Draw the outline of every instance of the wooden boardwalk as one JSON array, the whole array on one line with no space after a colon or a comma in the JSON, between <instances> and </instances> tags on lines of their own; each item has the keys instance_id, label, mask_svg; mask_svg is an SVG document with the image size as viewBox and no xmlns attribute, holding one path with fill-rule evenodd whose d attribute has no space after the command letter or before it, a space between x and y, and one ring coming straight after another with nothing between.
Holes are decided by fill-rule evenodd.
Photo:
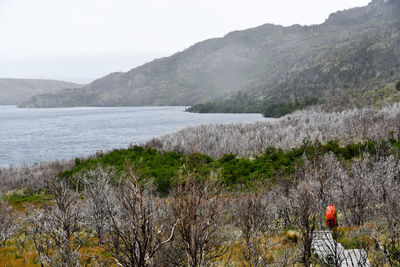
<instances>
[{"instance_id":1,"label":"wooden boardwalk","mask_svg":"<svg viewBox=\"0 0 400 267\"><path fill-rule=\"evenodd\" d=\"M339 243L335 242L330 231L315 231L312 246L313 251L317 254L320 260L325 264L329 266L352 267L371 267L365 250L361 249L345 250L343 246Z\"/></svg>"}]
</instances>

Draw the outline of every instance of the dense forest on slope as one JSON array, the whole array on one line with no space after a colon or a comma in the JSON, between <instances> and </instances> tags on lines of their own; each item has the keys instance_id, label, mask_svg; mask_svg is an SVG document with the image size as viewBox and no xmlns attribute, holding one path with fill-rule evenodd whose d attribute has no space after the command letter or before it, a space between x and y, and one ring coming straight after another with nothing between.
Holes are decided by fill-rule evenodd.
<instances>
[{"instance_id":1,"label":"dense forest on slope","mask_svg":"<svg viewBox=\"0 0 400 267\"><path fill-rule=\"evenodd\" d=\"M0 105L17 105L28 100L30 98L35 95L43 94L48 93L55 93L61 90L73 87L77 88L83 86L75 83L61 81L51 80L29 79L22 79L0 78Z\"/></svg>"},{"instance_id":2,"label":"dense forest on slope","mask_svg":"<svg viewBox=\"0 0 400 267\"><path fill-rule=\"evenodd\" d=\"M244 112L235 106L236 99L245 96L248 100L241 106L248 112L261 112L269 109L271 105L282 104L287 105L276 116L303 107L294 103L301 103L307 98L327 99L323 103L342 103L348 94L355 94L358 101L360 95L369 94L369 102L376 102L380 100L373 99L375 91L383 89L400 80L400 57L398 48L400 44L400 2L395 0L374 0L367 6L334 13L322 25L285 27L268 24L248 30L232 32L221 38L210 39L194 45L186 50L165 58L158 59L125 73L114 73L97 80L80 90L74 89L65 90L56 94L48 94L34 97L20 105L25 107L98 106L166 105L192 105L199 103L204 105L195 107L192 111L205 111ZM348 101L347 106L361 106L367 102ZM388 95L389 99L392 91ZM205 104L211 102L215 104Z\"/></svg>"}]
</instances>

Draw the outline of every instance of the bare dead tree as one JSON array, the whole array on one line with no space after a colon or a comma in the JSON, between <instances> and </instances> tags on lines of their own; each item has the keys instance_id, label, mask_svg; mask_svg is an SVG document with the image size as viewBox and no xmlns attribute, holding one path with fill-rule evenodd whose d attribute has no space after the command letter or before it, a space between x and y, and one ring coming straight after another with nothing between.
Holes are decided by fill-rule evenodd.
<instances>
[{"instance_id":1,"label":"bare dead tree","mask_svg":"<svg viewBox=\"0 0 400 267\"><path fill-rule=\"evenodd\" d=\"M14 233L17 228L17 220L16 222L17 217L16 213L11 206L1 200L1 194L0 197L0 247L4 246L6 242Z\"/></svg>"},{"instance_id":2,"label":"bare dead tree","mask_svg":"<svg viewBox=\"0 0 400 267\"><path fill-rule=\"evenodd\" d=\"M14 238L16 245L17 249L17 253L18 257L22 257L26 249L30 247L29 244L29 240L27 236L26 236L24 232L20 231L20 225L18 228L19 231L17 231L15 236ZM27 258L25 254L24 263L26 264L27 262Z\"/></svg>"},{"instance_id":3,"label":"bare dead tree","mask_svg":"<svg viewBox=\"0 0 400 267\"><path fill-rule=\"evenodd\" d=\"M224 198L220 195L221 191L221 186L217 180L217 175L213 172L206 180L200 181L192 174L182 175L179 184L171 191L171 204L173 216L177 222L176 229L176 235L173 243L171 243L167 251L169 264L175 266L182 266L199 267L208 266L215 259L226 253L227 247L223 246L227 235L221 226L224 222L223 218L225 209L224 202Z\"/></svg>"},{"instance_id":4,"label":"bare dead tree","mask_svg":"<svg viewBox=\"0 0 400 267\"><path fill-rule=\"evenodd\" d=\"M91 229L101 245L103 241L104 236L109 229L106 228L110 225L110 218L109 213L113 214L116 212L111 209L117 207L116 195L114 189L111 184L111 180L114 175L113 171L109 169L98 168L94 170L87 172L82 179L84 184L84 191L83 193L85 197L84 204L86 227L87 229Z\"/></svg>"},{"instance_id":5,"label":"bare dead tree","mask_svg":"<svg viewBox=\"0 0 400 267\"><path fill-rule=\"evenodd\" d=\"M26 205L27 211L26 217L24 222L21 226L20 230L23 234L27 236L28 239L32 241L34 247L38 255L38 259L41 267L45 267L47 262L46 255L52 255L51 249L52 251L53 246L50 242L46 242L46 235L44 234L44 230L42 224L38 222L43 220L42 218L43 214L36 211L33 205Z\"/></svg>"},{"instance_id":6,"label":"bare dead tree","mask_svg":"<svg viewBox=\"0 0 400 267\"><path fill-rule=\"evenodd\" d=\"M246 266L256 267L265 266L269 263L268 254L272 248L276 246L277 244L272 237L277 231L276 225L274 222L276 213L269 191L268 193L261 184L261 189L242 194L238 194L235 198L235 204L233 207L232 215L235 226L239 229L241 234L239 239L241 255L241 262Z\"/></svg>"},{"instance_id":7,"label":"bare dead tree","mask_svg":"<svg viewBox=\"0 0 400 267\"><path fill-rule=\"evenodd\" d=\"M139 184L139 177L133 168L128 167L119 187L116 189L118 190L115 194L115 202L106 201L107 213L109 224L107 233L103 237L103 243L101 244L111 255L119 266L131 267L136 266L143 267L152 265L153 258L158 251L167 243L171 240L174 234L175 226L168 226L164 211L165 207L165 202L156 196L152 184Z\"/></svg>"},{"instance_id":8,"label":"bare dead tree","mask_svg":"<svg viewBox=\"0 0 400 267\"><path fill-rule=\"evenodd\" d=\"M54 203L44 205L42 209L35 209L31 215L25 223L23 230L32 240L37 251L42 266L71 267L76 266L80 266L82 256L81 252L83 245L87 242L87 237L84 232L83 217L81 211L81 202L78 194L70 190L69 183L65 180L62 181L52 180L48 182L48 187L55 199Z\"/></svg>"},{"instance_id":9,"label":"bare dead tree","mask_svg":"<svg viewBox=\"0 0 400 267\"><path fill-rule=\"evenodd\" d=\"M292 195L291 204L293 208L293 214L296 219L296 223L300 233L301 245L302 256L300 261L306 266L311 266L311 259L312 253L311 249L314 236L314 232L318 223L318 213L317 204L315 200L316 198L312 193L309 183L306 181L301 181L295 190L292 191Z\"/></svg>"},{"instance_id":10,"label":"bare dead tree","mask_svg":"<svg viewBox=\"0 0 400 267\"><path fill-rule=\"evenodd\" d=\"M9 191L16 189L19 190L24 190L29 189L35 192L45 187L46 185L46 181L55 177L61 172L65 170L69 169L73 167L73 161L53 161L55 162L43 163L32 166L23 166L19 168L15 168L11 167L7 169L0 169L0 194Z\"/></svg>"},{"instance_id":11,"label":"bare dead tree","mask_svg":"<svg viewBox=\"0 0 400 267\"><path fill-rule=\"evenodd\" d=\"M277 210L278 217L283 223L283 227L286 228L295 227L296 223L293 216L293 206L289 204L291 203L292 193L296 185L293 180L288 178L283 177L278 180L278 184L272 188L271 192L273 195L274 203Z\"/></svg>"},{"instance_id":12,"label":"bare dead tree","mask_svg":"<svg viewBox=\"0 0 400 267\"><path fill-rule=\"evenodd\" d=\"M376 160L371 159L372 163L370 174L368 178L368 183L376 204L376 214L374 222L378 227L374 228L372 235L377 245L384 257L386 263L392 266L396 266L400 265L400 204L400 161L397 157L393 156L375 159Z\"/></svg>"},{"instance_id":13,"label":"bare dead tree","mask_svg":"<svg viewBox=\"0 0 400 267\"><path fill-rule=\"evenodd\" d=\"M347 175L343 175L339 182L340 194L338 198L338 201L342 209L345 221L349 224L353 224L359 226L364 224L366 220L370 215L372 205L373 207L371 191L367 183L367 178L370 168L371 170L369 158L364 158L359 160L354 161L348 170Z\"/></svg>"},{"instance_id":14,"label":"bare dead tree","mask_svg":"<svg viewBox=\"0 0 400 267\"><path fill-rule=\"evenodd\" d=\"M334 154L333 153L320 156L314 156L314 158L305 161L305 179L307 179L311 189L316 198L316 202L318 210L319 224L319 228L322 229L323 227L323 220L325 209L325 207L334 202L335 197L336 193L336 183L340 178L343 172L341 164L337 160Z\"/></svg>"}]
</instances>

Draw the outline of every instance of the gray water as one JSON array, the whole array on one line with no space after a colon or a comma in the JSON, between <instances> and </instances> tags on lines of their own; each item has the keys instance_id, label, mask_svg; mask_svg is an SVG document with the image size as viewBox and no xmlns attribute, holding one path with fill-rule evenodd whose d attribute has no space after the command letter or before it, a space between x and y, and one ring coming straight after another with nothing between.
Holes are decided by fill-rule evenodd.
<instances>
[{"instance_id":1,"label":"gray water","mask_svg":"<svg viewBox=\"0 0 400 267\"><path fill-rule=\"evenodd\" d=\"M188 126L210 123L251 122L265 120L260 114L197 114L184 112L185 107L128 107L106 108L70 108L48 109L19 109L14 106L0 106L0 167L19 166L26 164L30 165L41 162L60 159L69 159L91 155L99 151L105 151L117 148L126 148L132 144L141 144L152 138L176 131Z\"/></svg>"}]
</instances>

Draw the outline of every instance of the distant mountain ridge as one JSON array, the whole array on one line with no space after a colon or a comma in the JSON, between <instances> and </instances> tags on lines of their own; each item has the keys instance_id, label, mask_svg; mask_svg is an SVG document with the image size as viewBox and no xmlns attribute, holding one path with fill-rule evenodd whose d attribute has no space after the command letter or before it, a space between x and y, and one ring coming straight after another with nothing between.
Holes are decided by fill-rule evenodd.
<instances>
[{"instance_id":1,"label":"distant mountain ridge","mask_svg":"<svg viewBox=\"0 0 400 267\"><path fill-rule=\"evenodd\" d=\"M55 93L35 96L19 106L24 107L108 106L169 105L190 105L212 101L216 103L240 94L253 101L258 101L262 107L288 101L300 101L307 97L326 99L339 98L349 92L376 90L400 79L400 0L374 0L368 6L332 13L324 24L309 26L294 25L286 27L267 24L247 30L231 32L222 38L211 39L196 44L184 51L165 58L158 59L124 73L112 73L80 89L70 89Z\"/></svg>"},{"instance_id":2,"label":"distant mountain ridge","mask_svg":"<svg viewBox=\"0 0 400 267\"><path fill-rule=\"evenodd\" d=\"M63 89L74 87L79 87L84 86L75 83L62 81L53 80L35 79L24 79L4 78L0 78L0 105L17 105L27 100L35 95L47 93L54 93L59 91Z\"/></svg>"}]
</instances>

